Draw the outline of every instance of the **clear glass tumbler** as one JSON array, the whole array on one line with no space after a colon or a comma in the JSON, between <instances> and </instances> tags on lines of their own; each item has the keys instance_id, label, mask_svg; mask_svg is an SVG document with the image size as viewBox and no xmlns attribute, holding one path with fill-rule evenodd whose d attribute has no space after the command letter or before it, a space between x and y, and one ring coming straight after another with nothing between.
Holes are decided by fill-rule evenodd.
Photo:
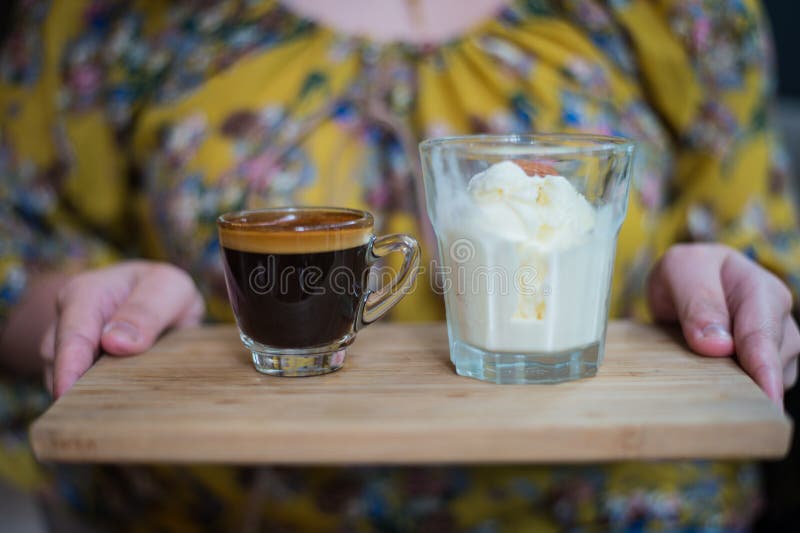
<instances>
[{"instance_id":1,"label":"clear glass tumbler","mask_svg":"<svg viewBox=\"0 0 800 533\"><path fill-rule=\"evenodd\" d=\"M626 211L634 144L626 139L606 136L555 134L551 135L485 135L430 139L420 144L428 212L438 239L439 259L437 278L445 298L451 358L458 374L497 383L552 383L594 376L602 359L608 318L609 293L617 239Z\"/></svg>"}]
</instances>

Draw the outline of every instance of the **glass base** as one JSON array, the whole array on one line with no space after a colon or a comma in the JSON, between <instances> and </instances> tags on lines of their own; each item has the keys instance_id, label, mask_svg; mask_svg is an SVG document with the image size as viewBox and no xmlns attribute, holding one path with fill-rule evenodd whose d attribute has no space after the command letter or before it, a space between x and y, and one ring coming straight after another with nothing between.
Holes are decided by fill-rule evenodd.
<instances>
[{"instance_id":1,"label":"glass base","mask_svg":"<svg viewBox=\"0 0 800 533\"><path fill-rule=\"evenodd\" d=\"M575 349L560 352L540 353L502 353L490 352L466 343L456 341L451 344L451 358L459 375L499 384L536 384L564 382L594 376L602 358L603 344L599 342Z\"/></svg>"},{"instance_id":2,"label":"glass base","mask_svg":"<svg viewBox=\"0 0 800 533\"><path fill-rule=\"evenodd\" d=\"M240 337L244 344L251 352L254 365L256 370L267 375L286 377L303 377L327 374L340 369L344 364L346 356L346 347L354 340L354 335L349 335L329 345L298 349L291 349L270 347L257 342L241 332Z\"/></svg>"}]
</instances>

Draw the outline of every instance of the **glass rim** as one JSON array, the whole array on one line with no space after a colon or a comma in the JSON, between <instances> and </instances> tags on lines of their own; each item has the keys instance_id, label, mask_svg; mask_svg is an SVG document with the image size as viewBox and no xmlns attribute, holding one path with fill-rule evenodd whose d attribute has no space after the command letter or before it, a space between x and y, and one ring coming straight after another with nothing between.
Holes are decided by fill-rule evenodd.
<instances>
[{"instance_id":1,"label":"glass rim","mask_svg":"<svg viewBox=\"0 0 800 533\"><path fill-rule=\"evenodd\" d=\"M267 232L293 232L316 231L323 229L345 229L372 228L374 224L374 219L371 213L366 211L352 208L325 206L285 206L233 211L219 215L216 221L218 227L228 230L237 230ZM323 225L295 226L290 228L279 224L267 224L255 222L245 222L238 219L252 215L266 214L269 213L300 213L323 213L343 215L352 215L354 218L327 223Z\"/></svg>"},{"instance_id":2,"label":"glass rim","mask_svg":"<svg viewBox=\"0 0 800 533\"><path fill-rule=\"evenodd\" d=\"M513 145L519 147L530 147L530 154L540 156L572 154L577 153L619 152L632 151L636 145L635 141L626 137L585 133L538 133L536 134L486 134L447 136L427 139L418 144L421 151L427 151L441 147L448 147L457 150L481 152L481 148L487 149L494 147ZM576 146L563 145L559 146L559 142L563 143L570 142L584 143Z\"/></svg>"}]
</instances>

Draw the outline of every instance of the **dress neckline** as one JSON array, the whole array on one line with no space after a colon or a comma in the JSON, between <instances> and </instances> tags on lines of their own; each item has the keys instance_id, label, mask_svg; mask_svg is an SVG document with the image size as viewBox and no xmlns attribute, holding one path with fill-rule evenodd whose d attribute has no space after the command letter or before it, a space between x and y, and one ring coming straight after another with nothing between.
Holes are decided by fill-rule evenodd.
<instances>
[{"instance_id":1,"label":"dress neckline","mask_svg":"<svg viewBox=\"0 0 800 533\"><path fill-rule=\"evenodd\" d=\"M355 43L360 48L380 55L393 51L412 56L435 54L439 51L457 46L476 37L486 34L491 27L499 23L507 22L509 18L509 11L515 11L519 6L520 0L508 0L500 5L492 15L485 17L466 27L463 31L452 37L429 43L414 42L399 40L389 40L385 41L366 35L348 32L316 18L299 13L291 6L281 0L274 0L279 8L296 23L301 24L308 30L321 32L326 34L336 41Z\"/></svg>"}]
</instances>

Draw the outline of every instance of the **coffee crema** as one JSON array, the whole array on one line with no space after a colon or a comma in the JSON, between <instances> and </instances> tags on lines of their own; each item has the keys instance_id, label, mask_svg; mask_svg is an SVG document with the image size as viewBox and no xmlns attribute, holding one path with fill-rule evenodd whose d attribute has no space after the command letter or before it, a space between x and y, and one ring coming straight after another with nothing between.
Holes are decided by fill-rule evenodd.
<instances>
[{"instance_id":1,"label":"coffee crema","mask_svg":"<svg viewBox=\"0 0 800 533\"><path fill-rule=\"evenodd\" d=\"M373 226L373 217L367 213L341 208L288 208L284 210L262 211L243 211L222 216L219 220L219 234L221 246L227 249L253 253L288 254L325 252L358 247L366 244L371 237Z\"/></svg>"}]
</instances>

